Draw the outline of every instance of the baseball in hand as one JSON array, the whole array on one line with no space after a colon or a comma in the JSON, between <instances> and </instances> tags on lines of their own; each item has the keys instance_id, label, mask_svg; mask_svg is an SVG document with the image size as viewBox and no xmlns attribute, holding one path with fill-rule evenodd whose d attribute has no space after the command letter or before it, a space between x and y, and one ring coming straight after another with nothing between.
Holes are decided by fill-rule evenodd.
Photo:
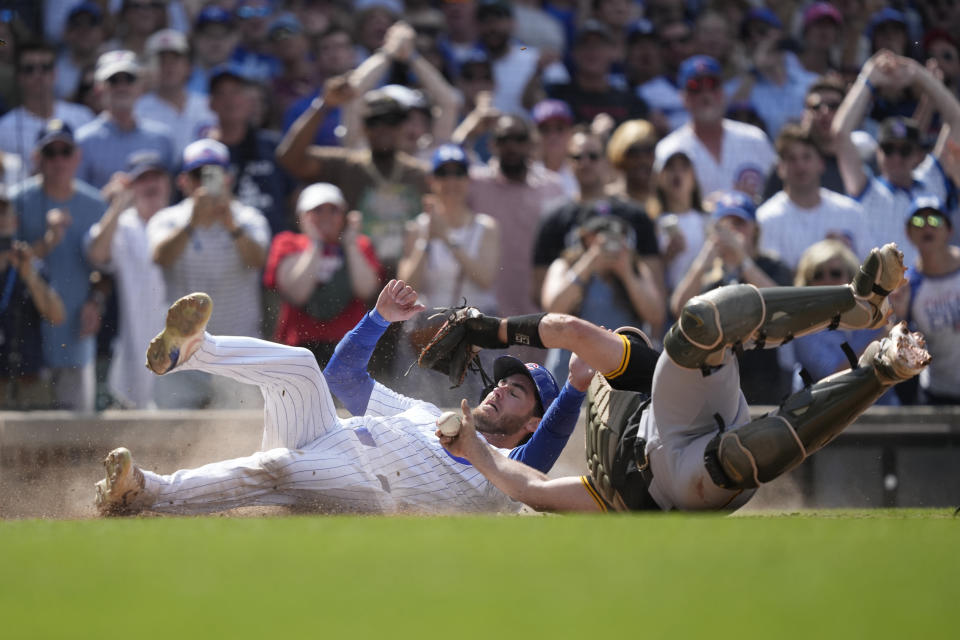
<instances>
[{"instance_id":1,"label":"baseball in hand","mask_svg":"<svg viewBox=\"0 0 960 640\"><path fill-rule=\"evenodd\" d=\"M444 436L453 437L458 435L461 427L461 417L458 413L451 411L445 411L437 418L437 424L440 431Z\"/></svg>"}]
</instances>

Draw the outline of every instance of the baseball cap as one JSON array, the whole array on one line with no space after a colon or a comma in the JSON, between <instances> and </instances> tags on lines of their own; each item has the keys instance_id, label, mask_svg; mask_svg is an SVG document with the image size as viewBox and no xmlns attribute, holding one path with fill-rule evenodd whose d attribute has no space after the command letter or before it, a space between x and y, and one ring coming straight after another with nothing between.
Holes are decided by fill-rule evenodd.
<instances>
[{"instance_id":1,"label":"baseball cap","mask_svg":"<svg viewBox=\"0 0 960 640\"><path fill-rule=\"evenodd\" d=\"M35 144L35 149L41 149L53 142L60 141L74 146L75 142L71 127L65 122L58 118L54 118L47 121L44 126L39 132Z\"/></svg>"},{"instance_id":2,"label":"baseball cap","mask_svg":"<svg viewBox=\"0 0 960 640\"><path fill-rule=\"evenodd\" d=\"M585 40L591 36L598 36L610 43L614 42L613 36L607 26L598 20L590 18L584 21L580 28L577 30L574 42L574 45L580 44Z\"/></svg>"},{"instance_id":3,"label":"baseball cap","mask_svg":"<svg viewBox=\"0 0 960 640\"><path fill-rule=\"evenodd\" d=\"M921 145L920 131L915 121L911 119L898 116L893 116L883 120L878 130L877 140L878 144L882 145L888 142L901 141L906 141L911 142L917 145Z\"/></svg>"},{"instance_id":4,"label":"baseball cap","mask_svg":"<svg viewBox=\"0 0 960 640\"><path fill-rule=\"evenodd\" d=\"M778 29L782 29L783 25L778 16L770 9L766 7L757 7L748 11L744 17L741 24L741 29L748 23L754 21L763 23Z\"/></svg>"},{"instance_id":5,"label":"baseball cap","mask_svg":"<svg viewBox=\"0 0 960 640\"><path fill-rule=\"evenodd\" d=\"M908 216L908 219L922 210L933 210L943 215L948 218L947 209L941 199L933 195L921 195L912 200Z\"/></svg>"},{"instance_id":6,"label":"baseball cap","mask_svg":"<svg viewBox=\"0 0 960 640\"><path fill-rule=\"evenodd\" d=\"M685 150L680 149L668 154L663 154L654 158L653 171L658 173L675 157L682 156L688 160L693 165L689 155Z\"/></svg>"},{"instance_id":7,"label":"baseball cap","mask_svg":"<svg viewBox=\"0 0 960 640\"><path fill-rule=\"evenodd\" d=\"M461 146L452 143L448 143L439 146L432 155L431 162L431 171L435 172L440 166L449 163L456 163L464 166L468 166L468 158Z\"/></svg>"},{"instance_id":8,"label":"baseball cap","mask_svg":"<svg viewBox=\"0 0 960 640\"><path fill-rule=\"evenodd\" d=\"M541 411L546 411L559 394L559 388L553 376L547 369L536 363L525 363L513 356L505 355L497 358L494 362L493 368L495 381L499 381L513 374L522 373L530 378L536 389Z\"/></svg>"},{"instance_id":9,"label":"baseball cap","mask_svg":"<svg viewBox=\"0 0 960 640\"><path fill-rule=\"evenodd\" d=\"M803 28L805 29L811 24L817 21L826 19L834 22L838 25L843 25L843 19L841 13L831 4L827 2L815 2L806 9L803 15Z\"/></svg>"},{"instance_id":10,"label":"baseball cap","mask_svg":"<svg viewBox=\"0 0 960 640\"><path fill-rule=\"evenodd\" d=\"M96 82L104 82L113 76L119 73L127 73L139 77L141 70L137 60L137 56L133 51L125 50L115 50L104 53L98 58L94 75Z\"/></svg>"},{"instance_id":11,"label":"baseball cap","mask_svg":"<svg viewBox=\"0 0 960 640\"><path fill-rule=\"evenodd\" d=\"M678 72L678 85L681 89L687 86L688 82L692 79L709 76L720 78L722 77L722 69L718 61L710 56L702 55L695 55L683 61L680 66Z\"/></svg>"},{"instance_id":12,"label":"baseball cap","mask_svg":"<svg viewBox=\"0 0 960 640\"><path fill-rule=\"evenodd\" d=\"M209 138L204 138L191 143L183 150L183 164L182 171L187 172L206 165L217 165L225 168L229 167L230 157L228 148L220 142Z\"/></svg>"},{"instance_id":13,"label":"baseball cap","mask_svg":"<svg viewBox=\"0 0 960 640\"><path fill-rule=\"evenodd\" d=\"M145 174L152 171L160 171L166 173L167 169L160 154L154 150L141 150L133 153L128 156L126 172L131 180L135 180Z\"/></svg>"},{"instance_id":14,"label":"baseball cap","mask_svg":"<svg viewBox=\"0 0 960 640\"><path fill-rule=\"evenodd\" d=\"M365 93L363 98L365 107L364 118L367 119L393 115L402 116L408 114L409 108L388 91L382 88L372 90Z\"/></svg>"},{"instance_id":15,"label":"baseball cap","mask_svg":"<svg viewBox=\"0 0 960 640\"><path fill-rule=\"evenodd\" d=\"M956 48L958 48L958 41L949 31L939 28L933 28L926 31L923 38L922 43L924 51L928 51L933 43L939 41L944 41Z\"/></svg>"},{"instance_id":16,"label":"baseball cap","mask_svg":"<svg viewBox=\"0 0 960 640\"><path fill-rule=\"evenodd\" d=\"M627 35L627 42L631 43L644 38L656 38L656 30L652 22L646 19L642 18L634 21L628 26Z\"/></svg>"},{"instance_id":17,"label":"baseball cap","mask_svg":"<svg viewBox=\"0 0 960 640\"><path fill-rule=\"evenodd\" d=\"M98 25L103 20L103 14L101 9L96 3L89 1L85 1L74 5L69 11L67 15L66 21L68 25L76 16L85 14L91 16Z\"/></svg>"},{"instance_id":18,"label":"baseball cap","mask_svg":"<svg viewBox=\"0 0 960 640\"><path fill-rule=\"evenodd\" d=\"M148 56L155 56L162 52L174 52L179 54L186 55L189 51L189 46L186 36L182 33L173 29L163 29L152 34L147 40L145 46L145 51Z\"/></svg>"},{"instance_id":19,"label":"baseball cap","mask_svg":"<svg viewBox=\"0 0 960 640\"><path fill-rule=\"evenodd\" d=\"M876 12L871 16L866 29L866 35L868 39L872 40L875 29L882 24L887 23L896 23L900 25L905 29L907 28L907 23L905 15L898 10L888 7Z\"/></svg>"},{"instance_id":20,"label":"baseball cap","mask_svg":"<svg viewBox=\"0 0 960 640\"><path fill-rule=\"evenodd\" d=\"M421 110L429 113L430 109L430 104L423 92L419 90L412 89L406 86L397 84L390 84L382 87L380 90L397 101L407 110Z\"/></svg>"},{"instance_id":21,"label":"baseball cap","mask_svg":"<svg viewBox=\"0 0 960 640\"><path fill-rule=\"evenodd\" d=\"M248 84L254 82L247 75L245 70L238 64L234 62L229 62L217 66L210 70L208 77L208 89L212 91L217 82L221 79L227 77L235 79L243 83Z\"/></svg>"},{"instance_id":22,"label":"baseball cap","mask_svg":"<svg viewBox=\"0 0 960 640\"><path fill-rule=\"evenodd\" d=\"M346 201L340 189L334 185L329 183L315 183L306 187L301 193L297 201L296 212L299 213L310 211L325 204L334 204L345 210L347 206Z\"/></svg>"},{"instance_id":23,"label":"baseball cap","mask_svg":"<svg viewBox=\"0 0 960 640\"><path fill-rule=\"evenodd\" d=\"M714 220L727 216L735 216L747 221L752 222L756 222L756 207L751 197L743 192L737 191L730 191L722 194L717 200L712 216Z\"/></svg>"},{"instance_id":24,"label":"baseball cap","mask_svg":"<svg viewBox=\"0 0 960 640\"><path fill-rule=\"evenodd\" d=\"M285 13L276 17L271 23L268 28L268 38L274 39L281 35L281 31L291 35L301 35L304 31L303 26L296 18L293 14Z\"/></svg>"},{"instance_id":25,"label":"baseball cap","mask_svg":"<svg viewBox=\"0 0 960 640\"><path fill-rule=\"evenodd\" d=\"M476 7L475 16L477 21L493 17L513 17L513 9L509 2L502 0L479 0Z\"/></svg>"},{"instance_id":26,"label":"baseball cap","mask_svg":"<svg viewBox=\"0 0 960 640\"><path fill-rule=\"evenodd\" d=\"M233 19L231 14L221 7L214 5L208 5L201 10L197 15L194 22L194 30L200 29L209 24L230 24Z\"/></svg>"},{"instance_id":27,"label":"baseball cap","mask_svg":"<svg viewBox=\"0 0 960 640\"><path fill-rule=\"evenodd\" d=\"M565 101L553 99L548 99L539 102L532 108L532 116L535 123L539 125L550 120L562 120L571 125L574 120L572 111Z\"/></svg>"},{"instance_id":28,"label":"baseball cap","mask_svg":"<svg viewBox=\"0 0 960 640\"><path fill-rule=\"evenodd\" d=\"M354 10L357 14L370 9L379 8L385 9L396 15L402 15L404 11L403 3L398 0L355 0L354 5Z\"/></svg>"},{"instance_id":29,"label":"baseball cap","mask_svg":"<svg viewBox=\"0 0 960 640\"><path fill-rule=\"evenodd\" d=\"M252 0L240 0L234 8L234 12L237 17L244 20L254 18L263 18L272 15L274 9L272 0L261 4Z\"/></svg>"}]
</instances>

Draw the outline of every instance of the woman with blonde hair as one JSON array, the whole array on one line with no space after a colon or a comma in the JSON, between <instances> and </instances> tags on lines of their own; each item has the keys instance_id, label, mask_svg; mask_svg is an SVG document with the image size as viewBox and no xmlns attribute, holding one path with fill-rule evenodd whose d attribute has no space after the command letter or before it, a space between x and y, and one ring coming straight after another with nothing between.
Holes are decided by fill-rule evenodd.
<instances>
[{"instance_id":1,"label":"woman with blonde hair","mask_svg":"<svg viewBox=\"0 0 960 640\"><path fill-rule=\"evenodd\" d=\"M811 334L798 338L793 342L795 362L794 390L802 389L805 379L819 380L829 375L850 368L850 360L844 350L845 343L858 358L868 344L886 333L886 329L871 329L851 330L840 329ZM860 262L852 251L844 242L834 239L827 239L813 244L804 251L798 264L794 285L799 286L816 286L839 285L851 282L860 267ZM899 405L896 394L892 390L884 394L877 403L881 405Z\"/></svg>"},{"instance_id":2,"label":"woman with blonde hair","mask_svg":"<svg viewBox=\"0 0 960 640\"><path fill-rule=\"evenodd\" d=\"M659 137L653 124L645 120L636 119L623 122L614 131L607 144L607 158L610 163L620 174L617 180L609 185L608 194L620 196L647 210L653 195L653 179L654 151Z\"/></svg>"}]
</instances>

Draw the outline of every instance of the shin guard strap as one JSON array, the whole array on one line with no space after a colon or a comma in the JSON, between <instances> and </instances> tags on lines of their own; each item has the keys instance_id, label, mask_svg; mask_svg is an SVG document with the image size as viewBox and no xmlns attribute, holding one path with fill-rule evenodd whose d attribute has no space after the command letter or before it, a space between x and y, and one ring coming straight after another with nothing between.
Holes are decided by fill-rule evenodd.
<instances>
[{"instance_id":1,"label":"shin guard strap","mask_svg":"<svg viewBox=\"0 0 960 640\"><path fill-rule=\"evenodd\" d=\"M507 338L508 344L514 344L533 347L542 349L546 348L542 342L539 333L539 325L546 313L533 314L509 317L507 320Z\"/></svg>"}]
</instances>

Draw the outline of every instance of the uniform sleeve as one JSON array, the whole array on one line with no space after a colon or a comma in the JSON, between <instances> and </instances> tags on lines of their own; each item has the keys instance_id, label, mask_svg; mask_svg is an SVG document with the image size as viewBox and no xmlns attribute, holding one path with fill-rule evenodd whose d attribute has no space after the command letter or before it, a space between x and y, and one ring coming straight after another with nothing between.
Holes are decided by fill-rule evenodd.
<instances>
[{"instance_id":1,"label":"uniform sleeve","mask_svg":"<svg viewBox=\"0 0 960 640\"><path fill-rule=\"evenodd\" d=\"M330 390L353 415L363 415L366 411L375 383L367 370L369 360L378 341L390 324L375 310L370 310L357 325L340 340L323 373Z\"/></svg>"},{"instance_id":2,"label":"uniform sleeve","mask_svg":"<svg viewBox=\"0 0 960 640\"><path fill-rule=\"evenodd\" d=\"M568 382L564 386L556 399L546 411L537 429L528 441L510 452L509 457L546 473L552 468L573 432L580 414L580 410L585 393L576 389Z\"/></svg>"}]
</instances>

